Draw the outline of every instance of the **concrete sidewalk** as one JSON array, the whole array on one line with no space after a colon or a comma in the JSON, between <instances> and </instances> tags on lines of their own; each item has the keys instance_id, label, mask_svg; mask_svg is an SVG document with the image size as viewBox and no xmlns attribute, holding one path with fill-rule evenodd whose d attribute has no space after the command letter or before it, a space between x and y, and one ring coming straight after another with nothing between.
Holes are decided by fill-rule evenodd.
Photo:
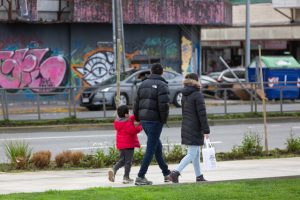
<instances>
[{"instance_id":1,"label":"concrete sidewalk","mask_svg":"<svg viewBox=\"0 0 300 200\"><path fill-rule=\"evenodd\" d=\"M120 170L116 177L116 182L114 183L109 182L107 178L107 169L97 169L93 170L49 171L14 173L0 173L0 194L4 194L26 192L41 192L49 190L77 190L95 187L131 187L135 184L130 184L126 185L122 184L123 169ZM271 159L255 160L233 161L218 162L218 168L213 171L203 171L205 178L209 181L216 181L263 178L277 177L294 176L300 176L300 157L294 158ZM170 183L163 183L163 177L158 166L154 165L149 167L148 173L146 176L148 179L153 181L154 185L163 184L172 184ZM189 183L196 182L192 165L190 164L183 172L179 178L181 183ZM132 168L131 178L135 178L139 168L138 166ZM170 165L170 169L174 169L175 165Z\"/></svg>"}]
</instances>

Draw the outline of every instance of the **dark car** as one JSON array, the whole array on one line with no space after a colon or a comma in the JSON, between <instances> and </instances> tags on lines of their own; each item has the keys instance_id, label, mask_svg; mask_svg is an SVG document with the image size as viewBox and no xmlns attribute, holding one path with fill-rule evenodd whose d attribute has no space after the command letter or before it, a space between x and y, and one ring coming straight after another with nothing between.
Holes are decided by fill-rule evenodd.
<instances>
[{"instance_id":1,"label":"dark car","mask_svg":"<svg viewBox=\"0 0 300 200\"><path fill-rule=\"evenodd\" d=\"M80 99L80 106L88 108L90 110L97 110L104 104L111 106L115 106L116 86L116 75L114 75L109 78L101 83L90 87L85 89L82 93ZM121 72L120 87L120 104L125 105L132 105L135 97L136 92L136 88L143 78L147 77L150 73L150 69L146 69L144 70L132 70L122 73ZM170 103L172 103L176 106L180 108L182 95L180 91L182 87L183 76L177 72L165 70L163 76L168 82L170 93ZM212 90L213 88L208 86L218 83L209 77L205 76L201 76L201 82L204 88L208 90Z\"/></svg>"}]
</instances>

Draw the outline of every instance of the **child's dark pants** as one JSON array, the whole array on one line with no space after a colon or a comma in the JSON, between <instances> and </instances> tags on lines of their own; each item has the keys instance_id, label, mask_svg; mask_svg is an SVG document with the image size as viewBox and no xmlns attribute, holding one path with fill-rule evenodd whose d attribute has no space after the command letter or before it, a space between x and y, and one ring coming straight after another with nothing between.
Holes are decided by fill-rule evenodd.
<instances>
[{"instance_id":1,"label":"child's dark pants","mask_svg":"<svg viewBox=\"0 0 300 200\"><path fill-rule=\"evenodd\" d=\"M125 166L125 172L124 177L129 177L129 174L131 169L133 158L134 152L134 148L129 148L131 149L121 149L120 152L120 158L118 162L114 165L113 169L116 174L117 170L124 166Z\"/></svg>"}]
</instances>

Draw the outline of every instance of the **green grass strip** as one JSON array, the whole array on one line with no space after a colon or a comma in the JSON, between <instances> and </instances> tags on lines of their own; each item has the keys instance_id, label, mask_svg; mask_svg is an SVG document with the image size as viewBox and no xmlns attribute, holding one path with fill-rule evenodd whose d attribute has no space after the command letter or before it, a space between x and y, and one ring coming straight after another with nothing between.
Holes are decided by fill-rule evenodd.
<instances>
[{"instance_id":1,"label":"green grass strip","mask_svg":"<svg viewBox=\"0 0 300 200\"><path fill-rule=\"evenodd\" d=\"M0 200L13 200L18 199L27 200L51 200L56 199L65 200L69 199L84 200L88 199L91 200L148 200L180 200L184 199L189 200L199 199L208 200L244 200L254 199L263 200L281 200L285 199L292 200L300 199L300 178L292 178L290 179L276 179L254 180L223 182L215 183L193 184L180 184L153 186L122 188L96 188L78 191L50 191L43 193L16 194L0 196Z\"/></svg>"}]
</instances>

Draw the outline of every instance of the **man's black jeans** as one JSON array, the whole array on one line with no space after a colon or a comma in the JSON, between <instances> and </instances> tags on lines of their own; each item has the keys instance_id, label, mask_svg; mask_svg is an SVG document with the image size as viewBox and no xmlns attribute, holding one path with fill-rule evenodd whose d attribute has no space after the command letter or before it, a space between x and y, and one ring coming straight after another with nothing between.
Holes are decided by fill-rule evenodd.
<instances>
[{"instance_id":1,"label":"man's black jeans","mask_svg":"<svg viewBox=\"0 0 300 200\"><path fill-rule=\"evenodd\" d=\"M169 171L168 166L163 159L162 146L160 139L160 137L162 130L163 125L161 122L155 121L141 121L142 126L147 136L147 144L146 151L144 155L140 170L138 174L138 177L144 178L145 175L152 160L153 156L154 155L159 166L162 171L163 175L166 176L170 174L170 169Z\"/></svg>"}]
</instances>

